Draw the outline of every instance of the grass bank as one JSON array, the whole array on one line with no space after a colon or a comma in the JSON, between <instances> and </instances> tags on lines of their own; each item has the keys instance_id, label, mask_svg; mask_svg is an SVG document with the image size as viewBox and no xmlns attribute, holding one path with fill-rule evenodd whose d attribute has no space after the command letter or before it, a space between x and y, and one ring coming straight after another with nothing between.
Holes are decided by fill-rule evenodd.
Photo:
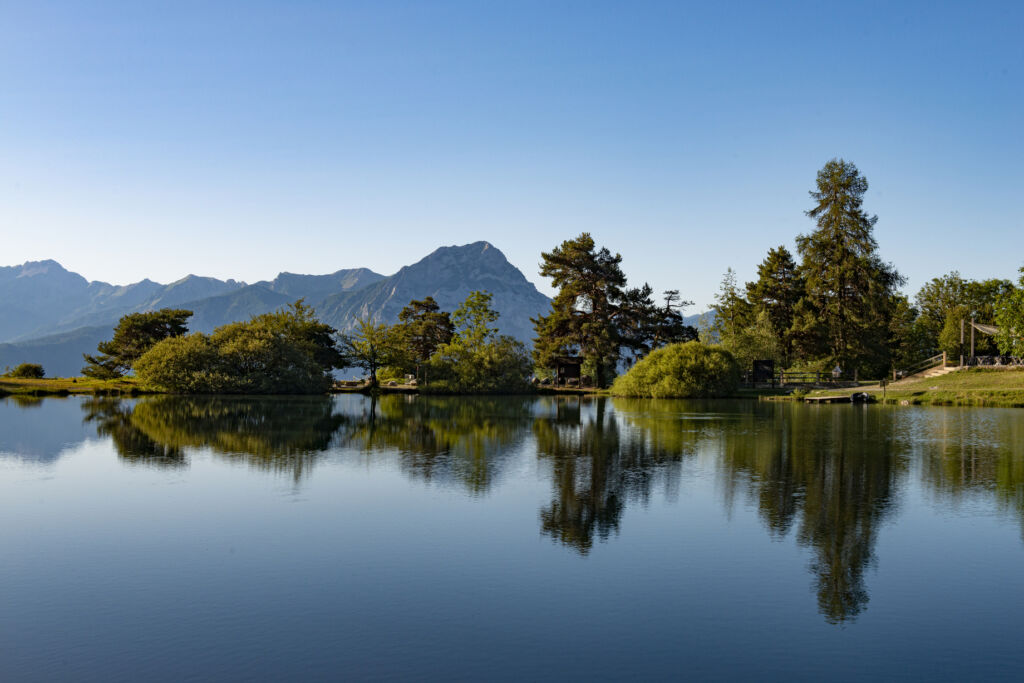
<instances>
[{"instance_id":1,"label":"grass bank","mask_svg":"<svg viewBox=\"0 0 1024 683\"><path fill-rule=\"evenodd\" d=\"M97 380L83 377L71 378L48 378L36 379L0 377L0 397L12 395L17 396L64 396L80 394L85 395L126 395L130 396L153 393L158 393L142 389L134 378L124 378L113 380Z\"/></svg>"},{"instance_id":2,"label":"grass bank","mask_svg":"<svg viewBox=\"0 0 1024 683\"><path fill-rule=\"evenodd\" d=\"M879 385L869 385L851 389L821 390L810 392L809 396L836 395L845 395L857 392L869 392L877 401L893 404L1008 407L1024 407L1024 368L970 368L931 378L913 377L890 384L883 390Z\"/></svg>"}]
</instances>

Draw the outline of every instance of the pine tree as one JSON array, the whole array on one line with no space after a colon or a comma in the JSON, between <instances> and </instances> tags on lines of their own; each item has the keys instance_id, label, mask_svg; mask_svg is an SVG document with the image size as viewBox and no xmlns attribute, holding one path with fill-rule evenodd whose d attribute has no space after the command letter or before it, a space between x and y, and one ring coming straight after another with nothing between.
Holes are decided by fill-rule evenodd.
<instances>
[{"instance_id":1,"label":"pine tree","mask_svg":"<svg viewBox=\"0 0 1024 683\"><path fill-rule=\"evenodd\" d=\"M723 276L719 291L715 296L715 319L712 327L719 343L728 345L751 321L751 306L741 293L735 272L730 266Z\"/></svg>"},{"instance_id":2,"label":"pine tree","mask_svg":"<svg viewBox=\"0 0 1024 683\"><path fill-rule=\"evenodd\" d=\"M575 351L595 367L596 386L605 387L621 354L622 339L618 325L622 311L626 279L620 267L621 257L605 248L597 249L590 233L582 233L578 238L565 241L549 253L542 253L541 275L552 278L552 285L558 289L549 314L533 320L537 334L534 346L535 362L542 367L552 367L554 358Z\"/></svg>"},{"instance_id":3,"label":"pine tree","mask_svg":"<svg viewBox=\"0 0 1024 683\"><path fill-rule=\"evenodd\" d=\"M429 296L422 300L412 300L399 314L399 319L411 357L415 364L417 377L419 377L421 367L426 363L439 347L450 342L454 332L454 327L449 313L442 311L433 297Z\"/></svg>"},{"instance_id":4,"label":"pine tree","mask_svg":"<svg viewBox=\"0 0 1024 683\"><path fill-rule=\"evenodd\" d=\"M894 268L879 258L873 231L878 216L869 216L861 207L869 183L849 161L832 159L817 174L817 190L809 192L816 205L806 215L816 220L817 228L808 235L798 235L797 245L802 261L801 272L806 281L806 306L802 311L803 319L798 327L806 329L809 315L815 316L824 328L824 341L829 362L835 362L847 372L861 370L876 373L884 372L889 363L888 338L889 323L895 304L895 289L905 281Z\"/></svg>"},{"instance_id":5,"label":"pine tree","mask_svg":"<svg viewBox=\"0 0 1024 683\"><path fill-rule=\"evenodd\" d=\"M747 299L757 313L764 312L767 316L771 329L779 343L780 351L784 362L788 364L794 356L795 342L792 329L796 315L797 304L804 294L804 281L790 252L783 245L769 250L767 256L758 267L758 280L747 284Z\"/></svg>"},{"instance_id":6,"label":"pine tree","mask_svg":"<svg viewBox=\"0 0 1024 683\"><path fill-rule=\"evenodd\" d=\"M82 371L85 376L101 379L112 379L122 376L131 370L134 362L160 341L164 339L183 335L188 331L187 320L194 313L190 310L178 309L163 309L156 311L129 314L121 317L118 324L115 328L112 340L99 343L97 347L100 355L83 354L86 364Z\"/></svg>"}]
</instances>

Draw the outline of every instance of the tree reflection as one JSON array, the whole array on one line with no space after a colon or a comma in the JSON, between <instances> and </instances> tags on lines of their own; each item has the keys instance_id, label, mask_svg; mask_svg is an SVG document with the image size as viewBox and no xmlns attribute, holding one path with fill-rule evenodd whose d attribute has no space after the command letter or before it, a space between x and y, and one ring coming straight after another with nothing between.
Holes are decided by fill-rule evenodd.
<instances>
[{"instance_id":1,"label":"tree reflection","mask_svg":"<svg viewBox=\"0 0 1024 683\"><path fill-rule=\"evenodd\" d=\"M921 462L923 478L929 488L945 504L958 505L966 498L978 496L986 498L994 495L1001 508L1019 519L1024 537L1024 422L1003 410L982 411L970 408L922 412L909 421L897 436Z\"/></svg>"},{"instance_id":2,"label":"tree reflection","mask_svg":"<svg viewBox=\"0 0 1024 683\"><path fill-rule=\"evenodd\" d=\"M366 452L397 451L402 470L408 475L425 481L457 482L473 494L483 494L492 486L511 450L510 445L523 436L529 423L532 400L527 397L418 397L398 395L385 395L366 399L354 412L345 415L338 441Z\"/></svg>"},{"instance_id":3,"label":"tree reflection","mask_svg":"<svg viewBox=\"0 0 1024 683\"><path fill-rule=\"evenodd\" d=\"M288 472L298 479L306 473L316 457L327 449L342 417L334 413L332 399L325 397L274 397L240 398L160 396L131 403L108 399L96 399L85 403L86 420L96 422L98 434L111 437L120 456L126 459L161 465L185 463L184 449L189 448L205 448L224 458L241 461L260 469Z\"/></svg>"},{"instance_id":4,"label":"tree reflection","mask_svg":"<svg viewBox=\"0 0 1024 683\"><path fill-rule=\"evenodd\" d=\"M608 399L589 400L578 397L550 398L541 403L542 415L532 422L538 456L550 463L555 498L540 511L541 532L585 555L590 552L595 538L605 541L617 530L626 504L633 501L646 506L656 481L664 481L666 490L672 493L678 486L680 457L686 450L684 437L665 439L661 430L632 430L622 425L608 409Z\"/></svg>"},{"instance_id":5,"label":"tree reflection","mask_svg":"<svg viewBox=\"0 0 1024 683\"><path fill-rule=\"evenodd\" d=\"M132 424L133 405L118 399L95 397L81 404L85 413L84 422L95 424L98 436L110 437L117 453L121 459L134 464L144 464L159 467L181 467L187 464L186 458L180 448L158 443Z\"/></svg>"},{"instance_id":6,"label":"tree reflection","mask_svg":"<svg viewBox=\"0 0 1024 683\"><path fill-rule=\"evenodd\" d=\"M894 505L897 478L905 469L905 461L887 435L892 428L892 412L856 409L818 412L814 407L761 405L758 409L774 419L756 420L754 415L725 440L723 455L726 487L748 486L756 499L763 519L773 535L785 535L796 521L798 541L815 552L811 567L816 579L819 610L830 623L840 623L858 616L870 600L863 574L874 562L878 527Z\"/></svg>"}]
</instances>

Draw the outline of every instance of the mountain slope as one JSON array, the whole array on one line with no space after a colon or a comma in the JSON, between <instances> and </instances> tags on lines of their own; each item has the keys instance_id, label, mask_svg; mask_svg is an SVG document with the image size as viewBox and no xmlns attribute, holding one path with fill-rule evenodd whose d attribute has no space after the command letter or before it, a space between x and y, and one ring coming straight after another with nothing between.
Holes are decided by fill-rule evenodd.
<instances>
[{"instance_id":1,"label":"mountain slope","mask_svg":"<svg viewBox=\"0 0 1024 683\"><path fill-rule=\"evenodd\" d=\"M23 342L0 344L0 369L8 366L13 367L21 363L29 362L42 364L48 376L55 377L79 376L84 363L82 353L95 353L98 342L112 338L112 329L107 326L81 328L68 332Z\"/></svg>"},{"instance_id":2,"label":"mountain slope","mask_svg":"<svg viewBox=\"0 0 1024 683\"><path fill-rule=\"evenodd\" d=\"M369 318L388 323L396 322L400 311L412 300L433 296L443 311L453 311L472 290L487 290L493 295L492 305L501 315L496 324L500 331L528 343L534 335L530 318L547 311L551 301L542 294L491 244L482 241L462 246L442 247L413 265L404 267L395 274L375 284L357 291L327 297L316 309L322 319L341 330L351 329L358 318Z\"/></svg>"}]
</instances>

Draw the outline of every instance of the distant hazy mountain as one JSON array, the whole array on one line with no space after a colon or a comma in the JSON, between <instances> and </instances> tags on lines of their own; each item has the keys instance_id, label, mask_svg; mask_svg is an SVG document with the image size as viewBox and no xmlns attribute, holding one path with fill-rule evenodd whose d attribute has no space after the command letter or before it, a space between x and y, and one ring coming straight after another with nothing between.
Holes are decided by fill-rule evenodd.
<instances>
[{"instance_id":1,"label":"distant hazy mountain","mask_svg":"<svg viewBox=\"0 0 1024 683\"><path fill-rule=\"evenodd\" d=\"M93 353L98 342L109 337L116 322L123 314L167 307L186 308L195 312L189 324L190 330L208 332L221 325L272 311L301 298L314 307L321 319L341 330L350 330L357 318L368 317L387 323L396 322L399 311L411 300L433 296L444 310L453 311L473 289L492 292L494 308L500 312L499 329L528 343L533 334L530 318L546 311L550 303L496 247L484 241L468 245L444 247L389 277L363 268L342 270L326 275L279 274L274 280L248 284L232 280L225 281L191 275L167 286L147 280L124 286L88 281L52 260L0 268L0 343L0 367L25 362L41 362L51 376L77 375L82 365L82 353Z\"/></svg>"},{"instance_id":2,"label":"distant hazy mountain","mask_svg":"<svg viewBox=\"0 0 1024 683\"><path fill-rule=\"evenodd\" d=\"M68 271L55 261L49 260L0 268L0 342L24 341L84 327L112 325L125 313L178 306L186 302L218 295L244 287L244 283L190 275L174 283L163 285L147 280L125 286L116 286L101 282L90 282L78 274Z\"/></svg>"},{"instance_id":3,"label":"distant hazy mountain","mask_svg":"<svg viewBox=\"0 0 1024 683\"><path fill-rule=\"evenodd\" d=\"M95 353L98 342L112 338L112 328L108 326L86 327L59 334L22 342L0 344L0 371L7 366L13 367L21 363L29 362L42 364L48 376L78 376L83 365L82 353Z\"/></svg>"}]
</instances>

